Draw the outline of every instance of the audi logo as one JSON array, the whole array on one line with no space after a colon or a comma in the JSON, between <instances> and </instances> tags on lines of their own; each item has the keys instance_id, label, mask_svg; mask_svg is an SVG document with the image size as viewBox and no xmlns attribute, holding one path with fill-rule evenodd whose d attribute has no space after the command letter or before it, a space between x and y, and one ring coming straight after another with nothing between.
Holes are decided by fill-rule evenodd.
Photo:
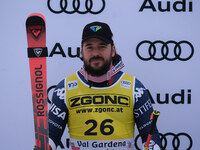
<instances>
[{"instance_id":1,"label":"audi logo","mask_svg":"<svg viewBox=\"0 0 200 150\"><path fill-rule=\"evenodd\" d=\"M161 148L162 150L166 150L168 147L168 149L172 147L173 149L174 150L184 149L187 150L191 150L192 146L193 146L193 141L191 137L191 136L186 133L179 133L177 134L169 132L170 133L164 133L166 134L158 133L160 134L161 142ZM138 146L139 141L138 140L140 136L141 135L137 135L135 139L135 147L137 150L141 150Z\"/></svg>"},{"instance_id":2,"label":"audi logo","mask_svg":"<svg viewBox=\"0 0 200 150\"><path fill-rule=\"evenodd\" d=\"M157 61L161 61L165 59L165 60L172 61L176 60L185 61L189 60L193 55L194 53L194 49L193 45L189 42L184 40L184 41L177 42L172 40L165 42L158 40L153 42L146 40L144 40L137 45L136 49L136 53L139 58L144 61L148 61L153 59L153 60Z\"/></svg>"},{"instance_id":3,"label":"audi logo","mask_svg":"<svg viewBox=\"0 0 200 150\"><path fill-rule=\"evenodd\" d=\"M84 0L60 0L60 3L59 0L55 0L53 3L52 0L48 0L47 5L50 11L54 13L59 14L63 12L67 14L71 14L75 13L84 14L89 13L93 14L97 14L101 13L104 9L106 4L105 5L105 0L100 0L101 2L101 7L99 3L98 2L98 6L100 6L100 8L92 8L94 7L94 3L96 3L99 1L97 0L85 0L85 3L81 5L82 2L84 2ZM68 3L71 2L71 5ZM59 4L56 3L59 2ZM57 5L57 9L56 7ZM82 6L83 5L85 6Z\"/></svg>"}]
</instances>

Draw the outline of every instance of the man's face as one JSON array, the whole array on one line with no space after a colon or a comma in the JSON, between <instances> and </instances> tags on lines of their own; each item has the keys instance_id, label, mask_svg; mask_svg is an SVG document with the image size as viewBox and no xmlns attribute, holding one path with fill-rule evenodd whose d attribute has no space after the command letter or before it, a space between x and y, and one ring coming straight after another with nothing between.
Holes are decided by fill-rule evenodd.
<instances>
[{"instance_id":1,"label":"man's face","mask_svg":"<svg viewBox=\"0 0 200 150\"><path fill-rule=\"evenodd\" d=\"M105 74L110 68L112 64L112 57L114 57L115 53L115 47L110 44L108 44L101 40L96 38L92 38L83 42L82 49L82 53L85 69L88 73L94 76L99 76Z\"/></svg>"}]
</instances>

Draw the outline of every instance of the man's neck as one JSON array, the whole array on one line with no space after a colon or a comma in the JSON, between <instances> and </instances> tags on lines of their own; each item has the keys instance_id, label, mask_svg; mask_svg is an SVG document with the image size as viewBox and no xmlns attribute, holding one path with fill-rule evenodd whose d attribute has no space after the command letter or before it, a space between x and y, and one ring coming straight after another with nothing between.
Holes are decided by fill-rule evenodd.
<instances>
[{"instance_id":1,"label":"man's neck","mask_svg":"<svg viewBox=\"0 0 200 150\"><path fill-rule=\"evenodd\" d=\"M80 72L79 70L78 73L77 73L80 78L83 82L87 84L91 87L93 86L94 87L107 87L113 85L117 80L118 82L118 80L121 76L123 73L124 72L120 71L116 74L113 76L112 77L110 80L108 80L101 82L98 83L90 80L86 80L86 79Z\"/></svg>"}]
</instances>

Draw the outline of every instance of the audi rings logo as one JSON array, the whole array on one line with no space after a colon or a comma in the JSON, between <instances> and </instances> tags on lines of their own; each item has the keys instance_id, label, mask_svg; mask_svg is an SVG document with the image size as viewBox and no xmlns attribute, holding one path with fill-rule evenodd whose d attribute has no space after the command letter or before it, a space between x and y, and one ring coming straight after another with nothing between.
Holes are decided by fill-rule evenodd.
<instances>
[{"instance_id":1,"label":"audi rings logo","mask_svg":"<svg viewBox=\"0 0 200 150\"><path fill-rule=\"evenodd\" d=\"M164 134L158 133L160 134L161 144L161 149L164 150L169 149L178 150L182 149L187 150L191 150L191 149L193 145L193 141L191 137L191 136L186 133L179 133L177 134L169 132L169 133ZM138 146L139 141L138 140L140 136L141 135L137 135L135 139L135 147L137 150L141 150L140 149Z\"/></svg>"},{"instance_id":2,"label":"audi rings logo","mask_svg":"<svg viewBox=\"0 0 200 150\"><path fill-rule=\"evenodd\" d=\"M105 6L105 0L59 0L48 0L47 5L50 11L54 13L58 14L63 12L67 14L71 14L75 13L84 14L89 13L94 14L98 14L102 12L104 10ZM83 2L85 3L82 3Z\"/></svg>"},{"instance_id":3,"label":"audi rings logo","mask_svg":"<svg viewBox=\"0 0 200 150\"><path fill-rule=\"evenodd\" d=\"M172 61L176 60L185 61L189 60L193 55L194 53L194 48L192 44L190 42L186 41L182 41L178 42L170 40L171 41L164 42L159 40L154 42L153 42L146 40L139 43L136 48L136 53L139 58L144 61L148 61L153 59L153 60L157 61L161 61L165 59L165 60Z\"/></svg>"},{"instance_id":4,"label":"audi rings logo","mask_svg":"<svg viewBox=\"0 0 200 150\"><path fill-rule=\"evenodd\" d=\"M183 149L190 150L191 150L193 143L192 139L189 135L185 133L181 133L177 134L171 133L161 134L160 132L162 147L162 149L166 149L167 147L168 136L169 138L171 135L172 139L172 146L174 149L175 150L182 149L180 148L181 146L181 142L182 142L183 145L183 142L186 143L190 144L186 147ZM182 141L181 141L182 137L181 139L182 136L183 138L184 139L188 141Z\"/></svg>"}]
</instances>

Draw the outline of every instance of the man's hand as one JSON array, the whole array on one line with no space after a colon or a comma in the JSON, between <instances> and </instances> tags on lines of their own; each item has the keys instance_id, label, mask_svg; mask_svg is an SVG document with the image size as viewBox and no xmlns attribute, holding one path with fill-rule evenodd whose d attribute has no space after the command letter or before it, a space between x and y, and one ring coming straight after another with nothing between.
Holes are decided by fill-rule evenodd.
<instances>
[{"instance_id":1,"label":"man's hand","mask_svg":"<svg viewBox=\"0 0 200 150\"><path fill-rule=\"evenodd\" d=\"M33 148L33 150L36 150L36 144Z\"/></svg>"}]
</instances>

